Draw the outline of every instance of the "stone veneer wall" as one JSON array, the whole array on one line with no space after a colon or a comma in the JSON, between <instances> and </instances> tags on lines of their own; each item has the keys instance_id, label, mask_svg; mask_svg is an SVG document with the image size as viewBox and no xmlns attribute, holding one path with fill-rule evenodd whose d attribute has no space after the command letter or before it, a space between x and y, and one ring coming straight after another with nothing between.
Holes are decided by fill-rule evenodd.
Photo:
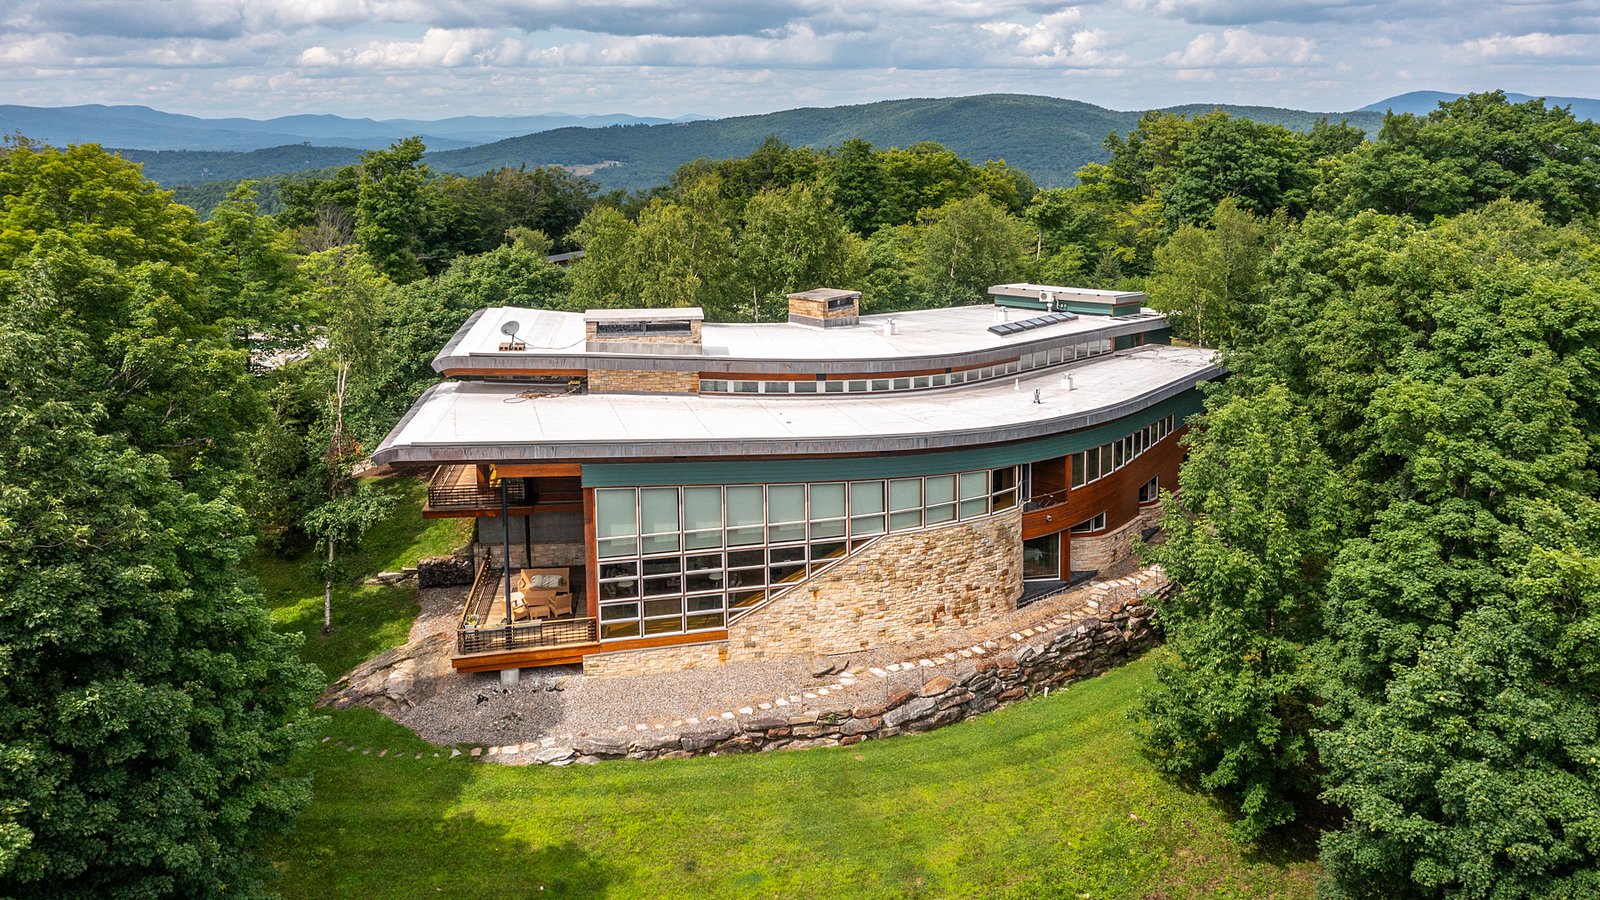
<instances>
[{"instance_id":1,"label":"stone veneer wall","mask_svg":"<svg viewBox=\"0 0 1600 900\"><path fill-rule=\"evenodd\" d=\"M518 762L560 765L624 758L643 760L829 746L849 746L866 740L928 731L1010 704L1033 693L1097 676L1159 643L1161 633L1150 617L1153 611L1138 594L1115 599L1108 596L1084 617L1075 617L1061 628L1031 629L1014 646L977 661L973 671L964 675L937 673L916 690L903 689L877 703L786 715L771 715L709 721L688 732L584 737L571 746L490 748L517 754Z\"/></svg>"},{"instance_id":2,"label":"stone veneer wall","mask_svg":"<svg viewBox=\"0 0 1600 900\"><path fill-rule=\"evenodd\" d=\"M583 658L583 675L602 677L656 674L719 666L728 661L728 640L715 640L699 643L589 654Z\"/></svg>"},{"instance_id":3,"label":"stone veneer wall","mask_svg":"<svg viewBox=\"0 0 1600 900\"><path fill-rule=\"evenodd\" d=\"M1133 558L1133 542L1144 528L1144 516L1137 516L1121 526L1099 535L1083 537L1075 536L1070 537L1070 566L1075 571L1092 571L1105 572L1117 565Z\"/></svg>"},{"instance_id":4,"label":"stone veneer wall","mask_svg":"<svg viewBox=\"0 0 1600 900\"><path fill-rule=\"evenodd\" d=\"M945 630L966 628L1014 610L1022 590L1021 511L1015 508L986 517L907 533L887 535L729 625L729 659L737 660L808 654L836 654L924 639Z\"/></svg>"},{"instance_id":5,"label":"stone veneer wall","mask_svg":"<svg viewBox=\"0 0 1600 900\"><path fill-rule=\"evenodd\" d=\"M697 393L699 389L699 374L695 372L679 372L663 370L619 370L591 369L588 373L588 389L592 393Z\"/></svg>"},{"instance_id":6,"label":"stone veneer wall","mask_svg":"<svg viewBox=\"0 0 1600 900\"><path fill-rule=\"evenodd\" d=\"M585 565L585 550L583 543L532 543L532 561L526 560L520 532L514 529L511 547L511 562L518 567L581 567ZM480 559L486 554L499 566L503 561L503 544L498 541L491 542L481 541L475 558Z\"/></svg>"}]
</instances>

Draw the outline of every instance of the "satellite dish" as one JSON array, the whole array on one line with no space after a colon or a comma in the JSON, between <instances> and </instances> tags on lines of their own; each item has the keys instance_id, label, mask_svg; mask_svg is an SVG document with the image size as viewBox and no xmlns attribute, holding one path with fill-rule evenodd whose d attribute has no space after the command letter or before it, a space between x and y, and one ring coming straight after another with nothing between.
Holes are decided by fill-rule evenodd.
<instances>
[{"instance_id":1,"label":"satellite dish","mask_svg":"<svg viewBox=\"0 0 1600 900\"><path fill-rule=\"evenodd\" d=\"M520 327L520 323L514 320L509 320L502 324L500 329L503 334L511 337L515 337Z\"/></svg>"}]
</instances>

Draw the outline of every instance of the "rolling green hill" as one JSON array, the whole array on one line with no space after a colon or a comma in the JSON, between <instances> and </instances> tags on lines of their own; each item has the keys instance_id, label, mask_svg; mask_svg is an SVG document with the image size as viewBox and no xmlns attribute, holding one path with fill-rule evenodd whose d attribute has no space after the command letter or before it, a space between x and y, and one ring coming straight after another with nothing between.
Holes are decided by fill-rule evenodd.
<instances>
[{"instance_id":1,"label":"rolling green hill","mask_svg":"<svg viewBox=\"0 0 1600 900\"><path fill-rule=\"evenodd\" d=\"M851 106L794 109L759 115L671 124L554 129L472 147L429 153L428 162L437 170L471 175L504 166L545 165L590 166L611 161L619 164L597 169L590 176L604 188L646 188L663 183L680 164L699 157L729 158L747 155L767 136L775 134L792 145L830 147L852 138L863 138L882 148L933 140L976 162L999 158L1030 173L1043 186L1071 184L1074 172L1085 163L1107 158L1102 143L1107 134L1133 129L1140 112L1112 110L1079 101L1028 95L982 95L956 98L898 100ZM144 164L146 175L169 187L242 178L254 178L353 162L358 151L294 145L247 153L118 151ZM1216 109L1300 130L1309 129L1317 117L1344 118L1373 134L1383 116L1372 112L1326 114L1275 108L1196 104L1171 108L1188 116Z\"/></svg>"},{"instance_id":2,"label":"rolling green hill","mask_svg":"<svg viewBox=\"0 0 1600 900\"><path fill-rule=\"evenodd\" d=\"M592 177L606 187L642 188L662 183L680 163L699 157L726 158L746 155L771 133L794 145L828 147L859 136L878 146L903 146L932 139L971 160L1002 159L1027 171L1043 186L1069 184L1080 165L1107 158L1101 141L1112 131L1125 132L1133 127L1141 113L1116 111L1077 101L1029 95L982 95L961 98L896 100L855 106L796 109L761 115L657 126L628 126L598 129L559 129L431 155L430 163L439 169L471 174L507 165L617 161L622 165L597 171ZM1298 129L1308 129L1319 115L1346 116L1357 126L1374 132L1382 118L1378 113L1324 114L1274 108L1192 105L1173 109L1191 115L1216 109Z\"/></svg>"}]
</instances>

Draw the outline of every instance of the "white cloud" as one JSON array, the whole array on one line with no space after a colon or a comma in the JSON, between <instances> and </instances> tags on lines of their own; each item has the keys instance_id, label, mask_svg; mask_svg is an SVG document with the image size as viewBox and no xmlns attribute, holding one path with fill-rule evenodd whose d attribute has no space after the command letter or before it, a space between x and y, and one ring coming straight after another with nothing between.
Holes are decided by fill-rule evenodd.
<instances>
[{"instance_id":1,"label":"white cloud","mask_svg":"<svg viewBox=\"0 0 1600 900\"><path fill-rule=\"evenodd\" d=\"M1219 35L1213 32L1203 33L1192 39L1182 51L1170 54L1165 58L1169 64L1179 68L1258 67L1287 65L1302 66L1317 61L1316 42L1306 37L1257 34L1247 29L1226 29Z\"/></svg>"},{"instance_id":2,"label":"white cloud","mask_svg":"<svg viewBox=\"0 0 1600 900\"><path fill-rule=\"evenodd\" d=\"M1560 35L1538 32L1518 35L1497 34L1491 37L1467 41L1462 44L1463 49L1489 59L1582 57L1593 53L1596 46L1595 38L1589 35L1566 34Z\"/></svg>"}]
</instances>

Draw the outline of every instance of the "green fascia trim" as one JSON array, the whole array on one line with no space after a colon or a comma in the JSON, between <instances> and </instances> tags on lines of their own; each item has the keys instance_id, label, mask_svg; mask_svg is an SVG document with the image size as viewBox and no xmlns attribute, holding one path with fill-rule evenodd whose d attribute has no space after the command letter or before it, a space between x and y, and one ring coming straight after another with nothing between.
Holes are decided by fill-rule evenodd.
<instances>
[{"instance_id":1,"label":"green fascia trim","mask_svg":"<svg viewBox=\"0 0 1600 900\"><path fill-rule=\"evenodd\" d=\"M997 306L1037 310L1048 310L1048 304L1040 300L1030 298L1001 295L989 295L992 302Z\"/></svg>"},{"instance_id":2,"label":"green fascia trim","mask_svg":"<svg viewBox=\"0 0 1600 900\"><path fill-rule=\"evenodd\" d=\"M825 459L755 460L736 459L688 462L583 464L584 487L618 487L660 485L765 483L862 479L950 473L1040 461L1070 454L1113 441L1166 416L1175 414L1180 423L1203 409L1204 397L1198 390L1190 390L1123 419L1079 431L1018 443L944 452L887 454L882 456Z\"/></svg>"},{"instance_id":3,"label":"green fascia trim","mask_svg":"<svg viewBox=\"0 0 1600 900\"><path fill-rule=\"evenodd\" d=\"M1172 331L1169 327L1158 329L1145 333L1147 343L1154 344L1171 345Z\"/></svg>"}]
</instances>

